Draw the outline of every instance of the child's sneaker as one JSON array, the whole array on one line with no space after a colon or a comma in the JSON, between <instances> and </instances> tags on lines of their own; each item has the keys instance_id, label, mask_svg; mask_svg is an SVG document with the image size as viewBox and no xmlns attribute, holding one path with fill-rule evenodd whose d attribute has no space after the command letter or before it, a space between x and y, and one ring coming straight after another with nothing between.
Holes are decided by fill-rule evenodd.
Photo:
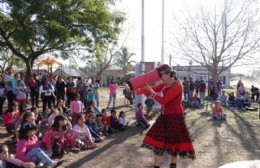
<instances>
[{"instance_id":1,"label":"child's sneaker","mask_svg":"<svg viewBox=\"0 0 260 168\"><path fill-rule=\"evenodd\" d=\"M61 161L55 161L50 165L52 168L56 168L62 164L63 162L63 160L59 160Z\"/></svg>"},{"instance_id":2,"label":"child's sneaker","mask_svg":"<svg viewBox=\"0 0 260 168\"><path fill-rule=\"evenodd\" d=\"M70 151L75 152L79 152L81 150L79 149L80 148L74 147L70 149Z\"/></svg>"}]
</instances>

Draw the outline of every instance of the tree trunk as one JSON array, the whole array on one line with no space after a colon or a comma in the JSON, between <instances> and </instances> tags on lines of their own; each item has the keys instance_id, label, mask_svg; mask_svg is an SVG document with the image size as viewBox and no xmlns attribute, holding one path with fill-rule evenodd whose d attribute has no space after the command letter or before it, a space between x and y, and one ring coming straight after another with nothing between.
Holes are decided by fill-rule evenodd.
<instances>
[{"instance_id":1,"label":"tree trunk","mask_svg":"<svg viewBox=\"0 0 260 168\"><path fill-rule=\"evenodd\" d=\"M213 82L213 86L216 86L218 79L218 75L216 67L215 69L214 67L211 71L212 78Z\"/></svg>"},{"instance_id":2,"label":"tree trunk","mask_svg":"<svg viewBox=\"0 0 260 168\"><path fill-rule=\"evenodd\" d=\"M34 60L32 59L28 59L24 60L24 61L26 65L26 70L25 83L27 83L27 85L30 77L31 77L32 73Z\"/></svg>"}]
</instances>

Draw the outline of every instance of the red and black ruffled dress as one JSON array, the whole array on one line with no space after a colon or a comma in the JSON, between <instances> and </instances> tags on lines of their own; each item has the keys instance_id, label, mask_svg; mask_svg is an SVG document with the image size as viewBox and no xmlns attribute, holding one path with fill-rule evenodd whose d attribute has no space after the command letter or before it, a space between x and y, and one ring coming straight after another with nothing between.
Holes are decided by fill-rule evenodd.
<instances>
[{"instance_id":1,"label":"red and black ruffled dress","mask_svg":"<svg viewBox=\"0 0 260 168\"><path fill-rule=\"evenodd\" d=\"M153 95L154 100L158 101L162 106L161 114L156 120L152 127L148 131L143 141L142 147L146 147L153 150L155 154L162 155L163 151L168 151L171 155L178 156L182 158L186 158L195 159L195 151L185 123L183 112L184 112L182 105L182 86L179 81L175 81L172 85L168 87L163 83L151 88L156 92L161 92L162 90L163 95L162 97L157 94ZM142 88L143 89L137 89L136 92L138 94L149 93L147 90Z\"/></svg>"}]
</instances>

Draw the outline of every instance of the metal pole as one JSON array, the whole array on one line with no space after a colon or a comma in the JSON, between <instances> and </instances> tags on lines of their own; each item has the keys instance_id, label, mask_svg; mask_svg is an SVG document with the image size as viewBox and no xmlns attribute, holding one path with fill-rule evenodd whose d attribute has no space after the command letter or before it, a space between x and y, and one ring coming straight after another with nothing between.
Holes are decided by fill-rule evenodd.
<instances>
[{"instance_id":1,"label":"metal pole","mask_svg":"<svg viewBox=\"0 0 260 168\"><path fill-rule=\"evenodd\" d=\"M172 55L170 53L169 58L169 65L171 68L172 60Z\"/></svg>"},{"instance_id":2,"label":"metal pole","mask_svg":"<svg viewBox=\"0 0 260 168\"><path fill-rule=\"evenodd\" d=\"M142 24L141 31L142 34L141 35L141 62L144 62L145 58L145 54L144 43L144 0L142 0L142 21L141 26Z\"/></svg>"},{"instance_id":3,"label":"metal pole","mask_svg":"<svg viewBox=\"0 0 260 168\"><path fill-rule=\"evenodd\" d=\"M165 10L164 4L164 0L162 0L162 41L161 56L161 64L164 64L164 8Z\"/></svg>"}]
</instances>

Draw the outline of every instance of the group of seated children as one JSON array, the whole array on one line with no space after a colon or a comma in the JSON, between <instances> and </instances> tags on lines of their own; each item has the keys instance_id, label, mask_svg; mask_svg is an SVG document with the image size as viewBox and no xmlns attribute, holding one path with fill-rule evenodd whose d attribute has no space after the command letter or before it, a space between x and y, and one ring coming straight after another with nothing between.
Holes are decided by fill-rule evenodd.
<instances>
[{"instance_id":1,"label":"group of seated children","mask_svg":"<svg viewBox=\"0 0 260 168\"><path fill-rule=\"evenodd\" d=\"M105 136L116 131L121 131L126 129L128 125L125 112L121 111L118 118L117 113L114 109L110 110L112 115L108 116L106 109L102 109L101 113L95 113L93 107L89 107L87 112L83 118L83 106L78 96L76 96L75 100L71 102L70 113L64 106L62 100L59 100L56 107L48 110L47 116L48 116L46 123L43 123L37 108L33 107L30 112L24 112L20 115L18 108L18 104L14 102L12 110L8 110L5 114L3 122L8 132L13 132L16 140L16 156L10 155L8 154L8 150L5 145L0 144L0 159L3 161L1 166L6 167L18 167L20 166L28 168L44 166L56 167L60 165L63 161L55 161L51 158L61 157L68 151L79 151L85 149L92 149L96 147L98 142L104 141L104 136ZM148 123L144 123L147 127Z\"/></svg>"}]
</instances>

